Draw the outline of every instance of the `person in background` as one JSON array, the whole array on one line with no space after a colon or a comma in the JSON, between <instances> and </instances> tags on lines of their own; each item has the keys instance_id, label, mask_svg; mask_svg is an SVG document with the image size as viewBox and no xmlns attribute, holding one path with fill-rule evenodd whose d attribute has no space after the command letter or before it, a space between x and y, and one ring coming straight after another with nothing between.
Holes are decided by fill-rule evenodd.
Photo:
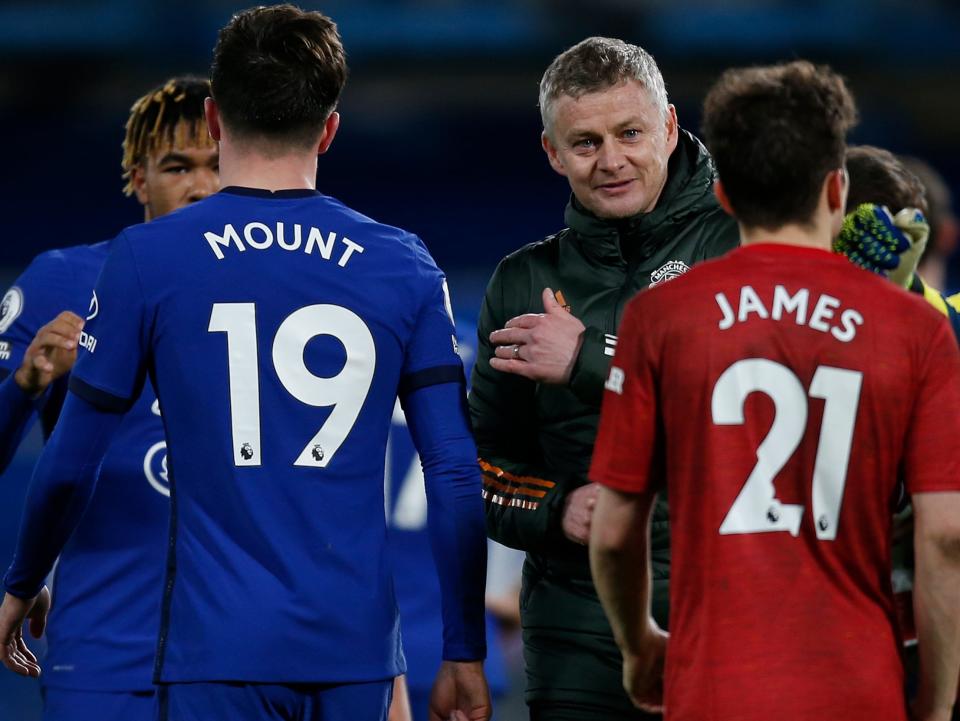
<instances>
[{"instance_id":1,"label":"person in background","mask_svg":"<svg viewBox=\"0 0 960 721\"><path fill-rule=\"evenodd\" d=\"M834 247L868 269L888 277L896 284L923 295L930 304L948 317L960 343L960 316L952 300L938 293L921 280L917 260L928 256L914 237L927 231L922 225L931 214L927 186L923 179L931 180L930 174L918 175L914 170L930 167L918 159L900 158L885 149L866 145L848 147L846 161L850 184L847 204L848 216ZM916 626L913 611L914 549L913 538L913 509L908 496L903 492L894 522L893 569L892 582L902 640L908 699L915 698L918 688L918 662ZM945 186L933 191L942 206ZM920 211L925 221L910 222L917 216L911 210ZM874 220L869 225L862 217ZM932 183L943 182L934 177Z\"/></svg>"},{"instance_id":2,"label":"person in background","mask_svg":"<svg viewBox=\"0 0 960 721\"><path fill-rule=\"evenodd\" d=\"M845 140L857 112L843 79L828 68L799 61L780 65L727 70L710 90L704 103L704 136L718 167L717 196L741 227L742 248L667 285L640 294L628 305L610 374L590 477L603 485L597 501L590 548L594 578L625 658L624 683L636 704L664 708L672 721L852 719L948 721L960 671L960 445L960 353L947 320L925 302L830 251L844 220L846 197ZM916 570L914 604L920 655L920 691L908 714L890 572L891 505L902 475L914 503ZM664 486L670 496L673 562L670 637L650 619L649 518L654 496Z\"/></svg>"},{"instance_id":3,"label":"person in background","mask_svg":"<svg viewBox=\"0 0 960 721\"><path fill-rule=\"evenodd\" d=\"M926 216L931 228L931 232L926 251L921 257L918 267L918 273L930 286L940 289L949 296L960 292L960 279L950 267L950 260L956 252L960 238L960 225L953 206L952 194L944 177L929 163L919 158L907 156L900 158L906 169L917 177L924 188L928 207Z\"/></svg>"},{"instance_id":4,"label":"person in background","mask_svg":"<svg viewBox=\"0 0 960 721\"><path fill-rule=\"evenodd\" d=\"M154 390L148 380L107 451L99 473L98 487L79 525L60 555L54 582L55 600L47 629L47 671L41 678L45 721L153 721L153 664L160 622L160 601L166 554L170 488L163 424ZM45 438L49 438L60 414L85 323L99 312L90 295L109 251L109 242L53 250L38 255L7 292L0 307L0 373L5 377L0 388L0 466L5 468L28 428L39 417ZM173 77L134 102L127 120L122 162L125 195L134 196L143 207L144 221L151 221L205 198L219 189L218 148L209 135L204 117L204 99L210 95L210 81L197 77Z\"/></svg>"},{"instance_id":5,"label":"person in background","mask_svg":"<svg viewBox=\"0 0 960 721\"><path fill-rule=\"evenodd\" d=\"M605 378L617 344L617 326L626 303L638 290L672 281L700 261L722 255L739 243L735 222L722 211L712 193L715 167L698 139L680 127L655 60L642 48L614 38L592 37L557 55L541 79L539 103L543 124L542 144L551 168L568 179L572 191L564 216L567 227L504 258L489 283L478 323L478 352L469 400L483 475L488 535L497 542L526 552L520 605L527 679L526 698L533 721L638 719L647 717L632 706L621 685L622 660L591 579L586 548L598 486L587 479ZM666 504L660 503L655 511L653 553L655 571L654 612L659 623L666 625L668 612L669 542Z\"/></svg>"},{"instance_id":6,"label":"person in background","mask_svg":"<svg viewBox=\"0 0 960 721\"><path fill-rule=\"evenodd\" d=\"M857 265L886 276L897 285L922 296L949 319L960 342L960 294L948 297L922 278L918 267L928 255L931 225L928 219L931 213L931 199L921 179L911 171L907 163L886 150L872 146L854 146L848 149L846 160L850 181L850 192L847 203L848 212L840 232L834 243L834 249L850 258ZM950 222L943 220L943 198L939 202L937 227L943 232L949 232Z\"/></svg>"},{"instance_id":7,"label":"person in background","mask_svg":"<svg viewBox=\"0 0 960 721\"><path fill-rule=\"evenodd\" d=\"M431 686L442 659L441 590L431 552L427 523L427 504L423 470L401 406L398 402L394 410L387 447L386 488L388 534L407 670L405 677L413 721L428 721ZM486 589L488 655L484 665L495 709L501 709L500 700L507 692L504 652L500 642L502 624L517 624L508 609L512 601L512 615L518 614L517 587L519 583L519 567L512 560L518 552L490 541L488 545L488 569ZM469 375L475 355L475 323L457 317L458 352ZM506 583L508 590L500 589L504 584L498 578L503 574L510 574L517 584Z\"/></svg>"},{"instance_id":8,"label":"person in background","mask_svg":"<svg viewBox=\"0 0 960 721\"><path fill-rule=\"evenodd\" d=\"M443 595L444 647L431 701L431 715L486 721L491 710L482 664L485 653L483 602L486 548L479 477L445 279L422 242L411 233L375 222L316 190L318 157L328 151L340 125L336 107L347 76L344 48L332 19L288 4L239 11L220 32L214 52L205 116L211 136L220 143L222 190L199 203L144 225L128 227L114 240L94 292L96 313L91 312L60 420L40 460L31 483L16 553L4 580L6 594L0 609L0 660L15 673L37 675L40 666L21 640L24 619L43 625L43 580L91 497L104 450L149 377L158 394L166 431L172 511L155 671L159 719L384 719L403 660L386 546L383 452L395 400L400 396L425 468L431 538Z\"/></svg>"}]
</instances>

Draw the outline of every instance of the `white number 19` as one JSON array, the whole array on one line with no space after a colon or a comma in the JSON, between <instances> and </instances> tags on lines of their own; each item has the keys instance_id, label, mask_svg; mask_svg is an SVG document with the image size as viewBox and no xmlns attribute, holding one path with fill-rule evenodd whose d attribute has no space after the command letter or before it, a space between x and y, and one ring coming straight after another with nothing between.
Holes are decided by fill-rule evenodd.
<instances>
[{"instance_id":1,"label":"white number 19","mask_svg":"<svg viewBox=\"0 0 960 721\"><path fill-rule=\"evenodd\" d=\"M298 466L326 467L348 436L357 420L372 382L376 363L376 348L370 330L360 317L344 307L326 304L305 306L292 313L280 325L273 341L272 358L278 378L287 392L304 404L316 407L334 406L330 415L293 463ZM260 396L255 303L218 303L213 306L207 331L227 333L227 347L234 461L237 466L259 466L261 462L260 419ZM313 375L304 362L304 352L308 342L319 335L330 335L340 341L346 352L346 361L342 370L332 378Z\"/></svg>"},{"instance_id":2,"label":"white number 19","mask_svg":"<svg viewBox=\"0 0 960 721\"><path fill-rule=\"evenodd\" d=\"M718 532L725 535L785 531L797 537L804 509L801 505L781 503L775 496L774 479L800 445L806 429L808 410L806 393L794 373L781 364L765 359L746 359L734 363L722 374L714 388L712 399L712 420L719 425L738 425L744 423L743 407L747 396L755 391L764 393L773 400L775 412L772 426L756 451L757 462L722 523ZM812 484L812 508L817 537L822 540L835 540L843 496L862 379L862 372L819 366L813 377L808 395L825 401Z\"/></svg>"}]
</instances>

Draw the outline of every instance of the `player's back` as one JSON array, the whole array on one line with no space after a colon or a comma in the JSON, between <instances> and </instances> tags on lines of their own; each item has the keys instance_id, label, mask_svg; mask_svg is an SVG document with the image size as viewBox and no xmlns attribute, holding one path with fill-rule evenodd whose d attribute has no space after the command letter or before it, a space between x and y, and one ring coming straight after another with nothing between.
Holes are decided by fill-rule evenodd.
<instances>
[{"instance_id":1,"label":"player's back","mask_svg":"<svg viewBox=\"0 0 960 721\"><path fill-rule=\"evenodd\" d=\"M379 224L316 192L227 189L199 204L125 232L116 242L126 242L143 296L142 344L164 413L173 504L172 539L158 667L161 680L356 681L386 678L402 670L395 605L384 546L383 464L387 432L399 384L427 384L437 374L462 373L450 334L453 326L444 309L442 277L418 239L402 231ZM426 348L420 339L424 326L440 327L440 341Z\"/></svg>"},{"instance_id":2,"label":"player's back","mask_svg":"<svg viewBox=\"0 0 960 721\"><path fill-rule=\"evenodd\" d=\"M924 450L913 445L912 426L919 411L917 379L931 371L931 348L950 328L918 299L824 251L787 246L761 245L740 249L636 300L658 381L658 403L662 415L672 531L671 636L667 675L668 710L670 719L905 719L902 678L889 578L891 517L900 469L916 470L914 490L929 490L934 480L914 462L925 450L935 455L938 439L926 437Z\"/></svg>"}]
</instances>

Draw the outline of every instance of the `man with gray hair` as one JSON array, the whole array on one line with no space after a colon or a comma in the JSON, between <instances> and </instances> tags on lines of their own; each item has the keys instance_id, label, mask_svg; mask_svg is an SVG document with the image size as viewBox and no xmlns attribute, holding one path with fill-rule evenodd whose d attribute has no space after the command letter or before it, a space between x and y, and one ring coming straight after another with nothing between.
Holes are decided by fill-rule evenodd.
<instances>
[{"instance_id":1,"label":"man with gray hair","mask_svg":"<svg viewBox=\"0 0 960 721\"><path fill-rule=\"evenodd\" d=\"M553 60L541 81L542 144L552 168L567 178L573 191L565 213L566 228L503 259L490 282L478 322L479 348L469 403L483 472L488 531L493 540L526 551L521 607L527 676L527 699L533 720L650 719L631 705L621 683L623 661L591 580L586 547L597 487L587 479L603 391L623 306L638 290L673 279L698 261L721 255L738 244L737 225L719 207L713 195L714 167L699 140L680 128L655 60L643 49L616 39L593 37L573 46ZM653 512L654 618L666 628L669 550L666 506Z\"/></svg>"}]
</instances>

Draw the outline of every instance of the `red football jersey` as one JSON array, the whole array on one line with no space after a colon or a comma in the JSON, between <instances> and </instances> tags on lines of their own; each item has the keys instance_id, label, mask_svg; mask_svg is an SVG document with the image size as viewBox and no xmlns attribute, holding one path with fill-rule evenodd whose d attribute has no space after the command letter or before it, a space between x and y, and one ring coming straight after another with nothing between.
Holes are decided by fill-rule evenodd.
<instances>
[{"instance_id":1,"label":"red football jersey","mask_svg":"<svg viewBox=\"0 0 960 721\"><path fill-rule=\"evenodd\" d=\"M740 249L634 298L626 309L609 378L590 476L597 482L629 493L667 486L670 508L672 563L670 630L666 674L666 716L671 721L807 721L811 719L905 721L903 677L890 579L891 515L901 477L910 492L960 491L960 358L948 321L920 299L824 250L760 243Z\"/></svg>"}]
</instances>

